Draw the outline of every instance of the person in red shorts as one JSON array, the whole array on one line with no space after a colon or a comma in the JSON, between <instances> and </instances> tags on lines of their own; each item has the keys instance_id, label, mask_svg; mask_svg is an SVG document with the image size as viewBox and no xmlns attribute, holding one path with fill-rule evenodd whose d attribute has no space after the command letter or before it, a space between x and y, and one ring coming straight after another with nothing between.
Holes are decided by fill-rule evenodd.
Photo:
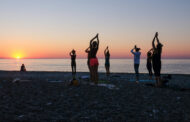
<instances>
[{"instance_id":1,"label":"person in red shorts","mask_svg":"<svg viewBox=\"0 0 190 122\"><path fill-rule=\"evenodd\" d=\"M98 64L99 66L98 60L96 56L97 52L99 48L99 42L98 33L90 42L90 51L89 55L90 63L90 67L91 79L96 85L98 82ZM94 40L97 39L97 41Z\"/></svg>"}]
</instances>

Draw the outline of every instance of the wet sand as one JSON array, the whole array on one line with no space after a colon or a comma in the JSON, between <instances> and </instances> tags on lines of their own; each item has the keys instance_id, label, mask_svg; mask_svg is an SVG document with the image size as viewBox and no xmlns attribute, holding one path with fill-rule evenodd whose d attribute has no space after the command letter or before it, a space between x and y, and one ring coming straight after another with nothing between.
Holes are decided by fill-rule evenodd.
<instances>
[{"instance_id":1,"label":"wet sand","mask_svg":"<svg viewBox=\"0 0 190 122\"><path fill-rule=\"evenodd\" d=\"M0 71L0 121L46 121L50 120L75 121L141 121L190 121L190 93L189 89L190 75L171 75L174 77L170 81L168 87L162 88L156 88L148 86L143 83L135 84L137 83L129 81L134 78L135 74L119 73L112 73L107 84L115 85L116 88L110 89L103 86L89 85L87 79L81 79L80 77L84 75L88 75L88 73L78 73L77 78L80 82L80 86L68 86L67 84L71 77L71 73L67 72L29 72L25 73L15 72L10 72ZM105 80L107 79L104 73L100 73L100 80ZM148 79L148 74L141 74L140 79ZM12 82L15 78L23 80L23 82Z\"/></svg>"}]
</instances>

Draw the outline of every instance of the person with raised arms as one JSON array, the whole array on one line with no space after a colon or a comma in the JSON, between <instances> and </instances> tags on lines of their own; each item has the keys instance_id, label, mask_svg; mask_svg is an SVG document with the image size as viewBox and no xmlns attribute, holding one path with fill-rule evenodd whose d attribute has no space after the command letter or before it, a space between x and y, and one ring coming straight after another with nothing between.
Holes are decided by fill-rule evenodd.
<instances>
[{"instance_id":1,"label":"person with raised arms","mask_svg":"<svg viewBox=\"0 0 190 122\"><path fill-rule=\"evenodd\" d=\"M109 76L110 72L110 55L109 51L108 46L107 47L104 51L105 59L105 67L107 76Z\"/></svg>"},{"instance_id":2,"label":"person with raised arms","mask_svg":"<svg viewBox=\"0 0 190 122\"><path fill-rule=\"evenodd\" d=\"M90 47L89 47L84 51L88 54L87 59L87 63L89 71L90 71Z\"/></svg>"},{"instance_id":3,"label":"person with raised arms","mask_svg":"<svg viewBox=\"0 0 190 122\"><path fill-rule=\"evenodd\" d=\"M96 84L98 84L98 68L99 64L98 59L96 55L98 51L99 47L99 40L98 33L92 40L91 38L90 44L89 48L90 46L90 56L89 54L90 58L90 66L91 76L91 80ZM94 40L97 39L96 41Z\"/></svg>"},{"instance_id":4,"label":"person with raised arms","mask_svg":"<svg viewBox=\"0 0 190 122\"><path fill-rule=\"evenodd\" d=\"M153 49L150 49L147 53L147 62L146 66L149 73L149 79L152 79L152 74L153 76L152 69L152 53Z\"/></svg>"},{"instance_id":5,"label":"person with raised arms","mask_svg":"<svg viewBox=\"0 0 190 122\"><path fill-rule=\"evenodd\" d=\"M158 32L156 32L155 37L153 39L152 44L153 50L152 61L154 73L156 80L156 87L158 87L162 86L162 82L160 77L161 67L161 60L162 48L163 46L160 42L158 38ZM157 44L155 47L155 40L157 40Z\"/></svg>"},{"instance_id":6,"label":"person with raised arms","mask_svg":"<svg viewBox=\"0 0 190 122\"><path fill-rule=\"evenodd\" d=\"M132 48L131 52L134 56L134 66L136 77L136 83L139 83L139 72L140 58L141 52L139 52L140 50L140 48L137 48L136 44L133 49ZM135 49L135 53L134 51Z\"/></svg>"},{"instance_id":7,"label":"person with raised arms","mask_svg":"<svg viewBox=\"0 0 190 122\"><path fill-rule=\"evenodd\" d=\"M72 75L74 76L76 73L76 51L74 49L69 53L71 57L71 63Z\"/></svg>"}]
</instances>

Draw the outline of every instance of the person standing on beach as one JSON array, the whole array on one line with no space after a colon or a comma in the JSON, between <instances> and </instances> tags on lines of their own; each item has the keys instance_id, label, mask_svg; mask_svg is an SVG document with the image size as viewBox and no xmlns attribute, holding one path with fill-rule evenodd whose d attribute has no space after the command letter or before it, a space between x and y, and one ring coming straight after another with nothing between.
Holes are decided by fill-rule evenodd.
<instances>
[{"instance_id":1,"label":"person standing on beach","mask_svg":"<svg viewBox=\"0 0 190 122\"><path fill-rule=\"evenodd\" d=\"M105 59L105 67L107 76L109 76L110 72L110 55L109 51L108 46L107 47L104 51Z\"/></svg>"},{"instance_id":2,"label":"person standing on beach","mask_svg":"<svg viewBox=\"0 0 190 122\"><path fill-rule=\"evenodd\" d=\"M140 82L139 81L139 72L140 58L141 52L139 52L140 50L140 48L137 48L136 45L135 46L131 51L131 52L134 56L134 67L136 75L136 83ZM134 52L135 49L136 52Z\"/></svg>"},{"instance_id":3,"label":"person standing on beach","mask_svg":"<svg viewBox=\"0 0 190 122\"><path fill-rule=\"evenodd\" d=\"M152 52L150 52L154 50L152 49L148 51L147 54L147 62L146 66L148 70L149 74L149 79L152 79L152 74L153 76L152 69Z\"/></svg>"},{"instance_id":4,"label":"person standing on beach","mask_svg":"<svg viewBox=\"0 0 190 122\"><path fill-rule=\"evenodd\" d=\"M160 77L161 67L161 58L162 48L163 46L160 42L158 38L158 32L156 32L155 37L153 39L152 44L153 50L152 61L154 73L156 80L156 87L158 87L162 86L162 82ZM157 41L157 46L155 46L154 42L155 44L155 38Z\"/></svg>"},{"instance_id":5,"label":"person standing on beach","mask_svg":"<svg viewBox=\"0 0 190 122\"><path fill-rule=\"evenodd\" d=\"M99 40L98 33L90 42L90 69L91 75L91 79L96 85L98 82L98 64L99 66L98 60L96 56L97 52L99 48ZM97 41L94 40L97 39Z\"/></svg>"},{"instance_id":6,"label":"person standing on beach","mask_svg":"<svg viewBox=\"0 0 190 122\"><path fill-rule=\"evenodd\" d=\"M76 73L76 51L73 49L70 53L71 59L71 63L72 73L73 77Z\"/></svg>"},{"instance_id":7,"label":"person standing on beach","mask_svg":"<svg viewBox=\"0 0 190 122\"><path fill-rule=\"evenodd\" d=\"M90 71L90 47L88 47L85 51L88 55L87 59L87 63L89 71Z\"/></svg>"}]
</instances>

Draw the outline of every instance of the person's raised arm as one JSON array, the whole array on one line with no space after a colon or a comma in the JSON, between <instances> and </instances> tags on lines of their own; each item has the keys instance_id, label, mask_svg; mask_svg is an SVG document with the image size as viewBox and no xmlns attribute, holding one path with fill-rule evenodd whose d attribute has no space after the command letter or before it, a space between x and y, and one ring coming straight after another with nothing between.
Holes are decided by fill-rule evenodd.
<instances>
[{"instance_id":1,"label":"person's raised arm","mask_svg":"<svg viewBox=\"0 0 190 122\"><path fill-rule=\"evenodd\" d=\"M106 55L107 49L107 47L104 51L104 55Z\"/></svg>"},{"instance_id":2,"label":"person's raised arm","mask_svg":"<svg viewBox=\"0 0 190 122\"><path fill-rule=\"evenodd\" d=\"M133 53L134 47L131 51L132 54L136 54L134 52Z\"/></svg>"},{"instance_id":3,"label":"person's raised arm","mask_svg":"<svg viewBox=\"0 0 190 122\"><path fill-rule=\"evenodd\" d=\"M154 39L153 37L152 46L154 50L155 48L155 44L154 44L156 36L157 36L157 34L156 32Z\"/></svg>"},{"instance_id":4,"label":"person's raised arm","mask_svg":"<svg viewBox=\"0 0 190 122\"><path fill-rule=\"evenodd\" d=\"M150 52L154 49L152 47L148 52Z\"/></svg>"},{"instance_id":5,"label":"person's raised arm","mask_svg":"<svg viewBox=\"0 0 190 122\"><path fill-rule=\"evenodd\" d=\"M97 48L99 48L99 34L96 35L97 39Z\"/></svg>"},{"instance_id":6,"label":"person's raised arm","mask_svg":"<svg viewBox=\"0 0 190 122\"><path fill-rule=\"evenodd\" d=\"M158 45L160 42L157 36L156 38Z\"/></svg>"},{"instance_id":7,"label":"person's raised arm","mask_svg":"<svg viewBox=\"0 0 190 122\"><path fill-rule=\"evenodd\" d=\"M68 54L71 56L72 56L72 51Z\"/></svg>"},{"instance_id":8,"label":"person's raised arm","mask_svg":"<svg viewBox=\"0 0 190 122\"><path fill-rule=\"evenodd\" d=\"M87 54L89 52L89 48L91 47L88 47L85 51Z\"/></svg>"},{"instance_id":9,"label":"person's raised arm","mask_svg":"<svg viewBox=\"0 0 190 122\"><path fill-rule=\"evenodd\" d=\"M97 39L98 34L95 36L95 37L90 40L90 46L96 37Z\"/></svg>"}]
</instances>

